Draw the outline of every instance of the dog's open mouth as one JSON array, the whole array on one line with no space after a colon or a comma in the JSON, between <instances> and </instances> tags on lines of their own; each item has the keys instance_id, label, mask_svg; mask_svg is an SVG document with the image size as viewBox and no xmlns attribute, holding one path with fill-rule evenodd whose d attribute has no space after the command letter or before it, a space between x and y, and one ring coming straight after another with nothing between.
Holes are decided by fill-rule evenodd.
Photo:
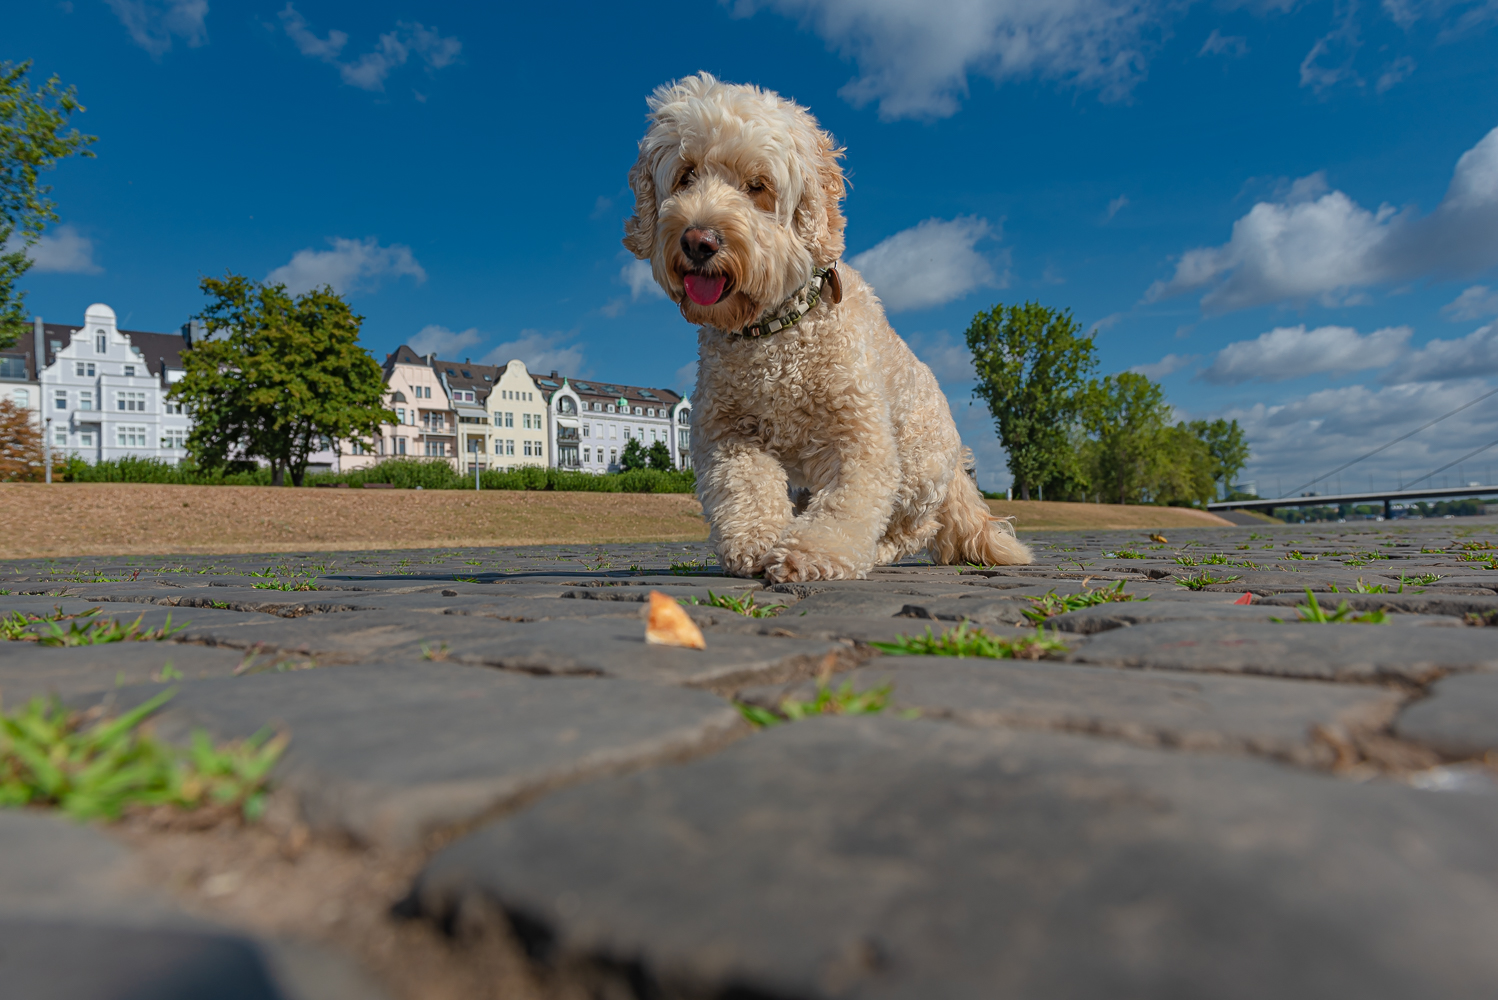
<instances>
[{"instance_id":1,"label":"dog's open mouth","mask_svg":"<svg viewBox=\"0 0 1498 1000\"><path fill-rule=\"evenodd\" d=\"M686 294L696 304L706 306L715 304L723 299L729 291L729 282L726 275L714 274L686 273L683 278L683 282Z\"/></svg>"}]
</instances>

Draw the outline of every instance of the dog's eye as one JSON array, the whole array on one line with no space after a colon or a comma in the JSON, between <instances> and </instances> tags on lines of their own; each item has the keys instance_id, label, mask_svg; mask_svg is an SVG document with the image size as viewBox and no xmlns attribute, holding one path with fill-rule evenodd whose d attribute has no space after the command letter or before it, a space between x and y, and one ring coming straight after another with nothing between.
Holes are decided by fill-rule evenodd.
<instances>
[{"instance_id":1,"label":"dog's eye","mask_svg":"<svg viewBox=\"0 0 1498 1000\"><path fill-rule=\"evenodd\" d=\"M676 184L676 188L679 189L689 186L695 179L695 168L687 168L681 175Z\"/></svg>"},{"instance_id":2,"label":"dog's eye","mask_svg":"<svg viewBox=\"0 0 1498 1000\"><path fill-rule=\"evenodd\" d=\"M747 190L751 193L759 193L764 191L766 185L762 179L755 178L746 182Z\"/></svg>"}]
</instances>

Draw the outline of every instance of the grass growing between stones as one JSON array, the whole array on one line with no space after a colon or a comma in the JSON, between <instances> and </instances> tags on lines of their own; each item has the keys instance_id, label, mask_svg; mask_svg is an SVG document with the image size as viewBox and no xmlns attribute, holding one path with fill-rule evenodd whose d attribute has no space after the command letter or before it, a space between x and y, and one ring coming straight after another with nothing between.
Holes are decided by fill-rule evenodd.
<instances>
[{"instance_id":1,"label":"grass growing between stones","mask_svg":"<svg viewBox=\"0 0 1498 1000\"><path fill-rule=\"evenodd\" d=\"M1299 623L1338 623L1389 624L1388 614L1381 610L1370 611L1356 616L1347 601L1342 601L1336 609L1330 612L1320 607L1314 594L1308 586L1305 591L1309 602L1304 605L1296 605ZM1284 623L1284 619L1272 618L1275 623Z\"/></svg>"},{"instance_id":2,"label":"grass growing between stones","mask_svg":"<svg viewBox=\"0 0 1498 1000\"><path fill-rule=\"evenodd\" d=\"M141 624L143 614L132 622L123 625L116 620L96 621L78 621L99 614L101 609L93 609L80 615L66 615L57 606L51 616L35 616L14 612L0 617L0 638L9 641L33 641L43 646L64 647L97 645L126 641L161 641L187 628L187 623L173 628L169 612L163 625L155 629L143 628ZM30 629L39 622L47 625L47 631L37 632ZM68 623L66 630L60 625L64 620Z\"/></svg>"},{"instance_id":3,"label":"grass growing between stones","mask_svg":"<svg viewBox=\"0 0 1498 1000\"><path fill-rule=\"evenodd\" d=\"M995 636L980 628L973 627L965 620L956 627L935 636L929 625L923 635L901 635L891 643L873 642L869 645L889 655L918 655L1039 660L1051 651L1064 651L1066 646L1038 626L1034 634L1011 639Z\"/></svg>"},{"instance_id":4,"label":"grass growing between stones","mask_svg":"<svg viewBox=\"0 0 1498 1000\"><path fill-rule=\"evenodd\" d=\"M775 711L746 703L736 703L740 712L749 723L758 729L820 715L863 715L880 713L888 707L892 686L888 684L855 693L852 681L847 681L834 689L824 680L819 680L816 695L810 700L800 700L787 697L780 702Z\"/></svg>"},{"instance_id":5,"label":"grass growing between stones","mask_svg":"<svg viewBox=\"0 0 1498 1000\"><path fill-rule=\"evenodd\" d=\"M1123 592L1125 581L1121 580L1113 587L1092 588L1080 594L1058 595L1053 590L1042 596L1029 598L1035 606L1023 612L1025 617L1033 623L1039 625L1055 615L1105 603L1149 600L1147 596L1139 596Z\"/></svg>"},{"instance_id":6,"label":"grass growing between stones","mask_svg":"<svg viewBox=\"0 0 1498 1000\"><path fill-rule=\"evenodd\" d=\"M1181 586L1194 591L1200 591L1209 586L1234 582L1242 577L1233 575L1219 577L1205 571L1191 576L1175 578L1174 582Z\"/></svg>"},{"instance_id":7,"label":"grass growing between stones","mask_svg":"<svg viewBox=\"0 0 1498 1000\"><path fill-rule=\"evenodd\" d=\"M0 807L52 806L77 819L117 818L128 808L169 806L187 810L210 806L238 810L246 820L257 820L264 812L268 774L286 747L287 737L265 730L248 739L215 746L203 730L194 731L189 749L181 749L154 739L141 725L174 695L175 689L165 691L114 720L69 710L55 699L36 698L15 713L0 713Z\"/></svg>"},{"instance_id":8,"label":"grass growing between stones","mask_svg":"<svg viewBox=\"0 0 1498 1000\"><path fill-rule=\"evenodd\" d=\"M730 595L716 595L709 589L707 602L696 597L678 598L679 603L694 606L709 606L728 610L747 617L756 618L772 617L786 607L781 604L760 605L755 602L752 591L746 593L740 598L735 598Z\"/></svg>"}]
</instances>

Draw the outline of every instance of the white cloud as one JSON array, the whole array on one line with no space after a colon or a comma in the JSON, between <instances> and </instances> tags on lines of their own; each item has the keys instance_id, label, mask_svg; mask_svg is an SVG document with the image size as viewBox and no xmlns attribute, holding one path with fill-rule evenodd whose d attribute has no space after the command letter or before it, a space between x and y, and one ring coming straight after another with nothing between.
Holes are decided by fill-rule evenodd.
<instances>
[{"instance_id":1,"label":"white cloud","mask_svg":"<svg viewBox=\"0 0 1498 1000\"><path fill-rule=\"evenodd\" d=\"M470 347L484 338L476 328L469 328L458 333L438 324L428 324L406 342L416 353L424 355L431 353L452 356L456 352L464 348Z\"/></svg>"},{"instance_id":2,"label":"white cloud","mask_svg":"<svg viewBox=\"0 0 1498 1000\"><path fill-rule=\"evenodd\" d=\"M18 237L13 236L4 243L3 251L7 253L24 250L33 263L33 269L40 273L68 273L99 274L103 269L93 259L94 246L91 240L80 233L70 224L62 224L41 236L38 242L27 248Z\"/></svg>"},{"instance_id":3,"label":"white cloud","mask_svg":"<svg viewBox=\"0 0 1498 1000\"><path fill-rule=\"evenodd\" d=\"M1359 385L1323 390L1286 404L1231 409L1214 415L1237 420L1244 428L1253 454L1242 481L1256 480L1262 496L1276 496L1479 396L1487 387L1483 381L1471 381L1410 384L1375 388ZM1340 488L1346 491L1374 488L1387 489L1434 469L1493 439L1496 399L1468 409L1342 473ZM1498 453L1490 452L1473 459L1462 472L1465 481L1486 475L1485 467L1498 475ZM1311 488L1324 493L1338 489L1335 477ZM1451 469L1448 480L1455 485L1458 470Z\"/></svg>"},{"instance_id":4,"label":"white cloud","mask_svg":"<svg viewBox=\"0 0 1498 1000\"><path fill-rule=\"evenodd\" d=\"M1203 57L1209 55L1223 55L1233 58L1243 57L1248 51L1247 39L1243 36L1223 36L1215 27L1198 52L1198 57Z\"/></svg>"},{"instance_id":5,"label":"white cloud","mask_svg":"<svg viewBox=\"0 0 1498 1000\"><path fill-rule=\"evenodd\" d=\"M1340 24L1316 42L1305 57L1300 67L1300 83L1302 87L1310 87L1319 93L1345 80L1360 81L1352 66L1356 54L1362 43L1356 18L1356 4L1349 4Z\"/></svg>"},{"instance_id":6,"label":"white cloud","mask_svg":"<svg viewBox=\"0 0 1498 1000\"><path fill-rule=\"evenodd\" d=\"M461 51L461 44L455 37L445 37L419 23L397 22L396 30L380 35L376 47L355 59L339 60L349 38L347 33L331 28L324 39L311 30L303 16L289 2L279 15L283 28L302 54L337 66L344 83L371 91L383 91L385 81L392 70L406 63L414 51L432 70L444 68L456 61ZM418 94L418 100L426 98Z\"/></svg>"},{"instance_id":7,"label":"white cloud","mask_svg":"<svg viewBox=\"0 0 1498 1000\"><path fill-rule=\"evenodd\" d=\"M630 288L632 301L638 301L641 297L654 298L665 298L666 294L654 280L650 261L632 260L622 267L619 277L621 281Z\"/></svg>"},{"instance_id":8,"label":"white cloud","mask_svg":"<svg viewBox=\"0 0 1498 1000\"><path fill-rule=\"evenodd\" d=\"M1394 384L1456 380L1498 374L1498 324L1489 323L1464 338L1449 340L1433 339L1418 350L1411 353L1385 381Z\"/></svg>"},{"instance_id":9,"label":"white cloud","mask_svg":"<svg viewBox=\"0 0 1498 1000\"><path fill-rule=\"evenodd\" d=\"M887 238L870 249L849 259L849 263L868 281L890 312L930 307L956 300L980 287L1006 287L1008 280L1007 270L999 275L988 259L974 248L979 241L1000 236L985 218L959 217L952 220L930 219ZM1008 251L1001 251L1002 259L1007 266Z\"/></svg>"},{"instance_id":10,"label":"white cloud","mask_svg":"<svg viewBox=\"0 0 1498 1000\"><path fill-rule=\"evenodd\" d=\"M969 75L989 78L997 83L1040 78L1098 92L1106 100L1124 100L1145 74L1148 60L1176 14L1190 4L1187 0L818 0L736 0L734 13L745 17L767 8L800 21L858 67L858 75L839 92L856 107L877 102L881 119L946 117L954 114L968 90Z\"/></svg>"},{"instance_id":11,"label":"white cloud","mask_svg":"<svg viewBox=\"0 0 1498 1000\"><path fill-rule=\"evenodd\" d=\"M1109 201L1106 212L1105 221L1110 221L1117 213L1130 204L1130 200L1127 196L1121 195Z\"/></svg>"},{"instance_id":12,"label":"white cloud","mask_svg":"<svg viewBox=\"0 0 1498 1000\"><path fill-rule=\"evenodd\" d=\"M1145 295L1151 301L1205 288L1209 289L1201 301L1205 312L1222 312L1278 302L1318 301L1335 306L1353 289L1426 277L1478 273L1498 263L1498 131L1496 127L1459 158L1443 202L1423 217L1413 208L1398 210L1387 203L1370 212L1340 191L1318 192L1324 181L1319 174L1298 181L1284 201L1259 202L1234 224L1230 241L1222 246L1195 248L1182 255L1171 280L1155 282Z\"/></svg>"},{"instance_id":13,"label":"white cloud","mask_svg":"<svg viewBox=\"0 0 1498 1000\"><path fill-rule=\"evenodd\" d=\"M552 370L569 377L585 376L583 351L580 345L566 343L572 334L556 333L546 334L536 330L522 330L518 338L497 345L480 360L485 364L502 365L517 359L523 362L531 373L545 374Z\"/></svg>"},{"instance_id":14,"label":"white cloud","mask_svg":"<svg viewBox=\"0 0 1498 1000\"><path fill-rule=\"evenodd\" d=\"M382 247L373 236L362 241L335 237L328 240L334 249L319 251L308 248L296 252L289 263L273 270L267 276L267 281L284 284L293 293L300 293L328 284L338 293L352 293L375 289L382 279L410 276L420 283L425 281L426 273L407 246L399 244Z\"/></svg>"},{"instance_id":15,"label":"white cloud","mask_svg":"<svg viewBox=\"0 0 1498 1000\"><path fill-rule=\"evenodd\" d=\"M1498 290L1493 290L1484 285L1475 285L1466 289L1454 300L1442 308L1442 312L1447 314L1452 321L1465 321L1478 319L1491 315L1498 315Z\"/></svg>"},{"instance_id":16,"label":"white cloud","mask_svg":"<svg viewBox=\"0 0 1498 1000\"><path fill-rule=\"evenodd\" d=\"M171 50L174 37L180 38L190 47L199 47L208 41L205 20L210 7L205 0L105 0L125 27L133 42L157 58Z\"/></svg>"},{"instance_id":17,"label":"white cloud","mask_svg":"<svg viewBox=\"0 0 1498 1000\"><path fill-rule=\"evenodd\" d=\"M1408 327L1389 327L1364 335L1349 327L1325 326L1310 330L1301 325L1275 329L1252 340L1233 343L1219 351L1212 364L1200 376L1207 381L1219 384L1236 384L1251 380L1275 382L1321 373L1340 375L1362 370L1385 367L1400 357L1413 331Z\"/></svg>"},{"instance_id":18,"label":"white cloud","mask_svg":"<svg viewBox=\"0 0 1498 1000\"><path fill-rule=\"evenodd\" d=\"M1199 359L1200 355L1178 355L1171 352L1157 362L1137 365L1128 370L1154 380L1161 379L1192 364Z\"/></svg>"},{"instance_id":19,"label":"white cloud","mask_svg":"<svg viewBox=\"0 0 1498 1000\"><path fill-rule=\"evenodd\" d=\"M1375 87L1378 93L1384 93L1411 75L1417 67L1415 60L1407 56L1400 56L1391 62L1380 76Z\"/></svg>"}]
</instances>

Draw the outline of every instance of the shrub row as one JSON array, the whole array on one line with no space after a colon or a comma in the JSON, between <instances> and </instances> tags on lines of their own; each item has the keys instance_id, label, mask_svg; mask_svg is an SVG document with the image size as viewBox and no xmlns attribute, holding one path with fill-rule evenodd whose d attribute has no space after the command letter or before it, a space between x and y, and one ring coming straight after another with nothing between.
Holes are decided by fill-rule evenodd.
<instances>
[{"instance_id":1,"label":"shrub row","mask_svg":"<svg viewBox=\"0 0 1498 1000\"><path fill-rule=\"evenodd\" d=\"M648 469L601 475L550 468L524 467L510 472L490 471L479 474L482 489L638 493L693 493L696 479L690 470L677 472ZM55 479L78 482L109 482L202 485L271 485L271 474L268 468L241 470L200 470L188 463L174 466L157 459L117 459L91 464L74 457L55 469ZM343 473L317 473L306 476L306 486L385 484L408 489L474 489L473 476L460 474L446 462L409 459L390 459L369 468Z\"/></svg>"}]
</instances>

